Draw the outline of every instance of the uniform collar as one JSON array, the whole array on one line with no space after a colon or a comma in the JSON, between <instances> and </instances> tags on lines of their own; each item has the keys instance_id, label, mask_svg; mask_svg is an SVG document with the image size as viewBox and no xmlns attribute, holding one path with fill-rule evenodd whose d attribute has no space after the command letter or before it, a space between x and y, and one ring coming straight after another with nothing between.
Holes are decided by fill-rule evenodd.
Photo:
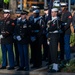
<instances>
[{"instance_id":1,"label":"uniform collar","mask_svg":"<svg viewBox=\"0 0 75 75\"><path fill-rule=\"evenodd\" d=\"M18 20L21 20L21 17L19 17Z\"/></svg>"},{"instance_id":2,"label":"uniform collar","mask_svg":"<svg viewBox=\"0 0 75 75\"><path fill-rule=\"evenodd\" d=\"M45 15L48 16L48 14Z\"/></svg>"},{"instance_id":3,"label":"uniform collar","mask_svg":"<svg viewBox=\"0 0 75 75\"><path fill-rule=\"evenodd\" d=\"M22 22L25 22L26 20L27 19L23 19Z\"/></svg>"},{"instance_id":4,"label":"uniform collar","mask_svg":"<svg viewBox=\"0 0 75 75\"><path fill-rule=\"evenodd\" d=\"M56 17L52 17L52 21L58 18L57 15Z\"/></svg>"},{"instance_id":5,"label":"uniform collar","mask_svg":"<svg viewBox=\"0 0 75 75\"><path fill-rule=\"evenodd\" d=\"M34 24L37 20L41 19L41 16L34 18Z\"/></svg>"}]
</instances>

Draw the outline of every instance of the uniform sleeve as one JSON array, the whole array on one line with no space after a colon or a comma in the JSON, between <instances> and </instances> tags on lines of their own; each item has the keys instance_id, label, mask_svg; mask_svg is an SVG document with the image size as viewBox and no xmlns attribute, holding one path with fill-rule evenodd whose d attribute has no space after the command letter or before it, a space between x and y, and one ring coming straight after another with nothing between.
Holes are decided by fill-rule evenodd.
<instances>
[{"instance_id":1,"label":"uniform sleeve","mask_svg":"<svg viewBox=\"0 0 75 75\"><path fill-rule=\"evenodd\" d=\"M45 23L43 19L40 19L39 23L40 27L40 32L39 30L38 36L41 36L43 33L44 28L45 30Z\"/></svg>"},{"instance_id":2,"label":"uniform sleeve","mask_svg":"<svg viewBox=\"0 0 75 75\"><path fill-rule=\"evenodd\" d=\"M0 22L0 35L1 33L1 27L2 25L0 20Z\"/></svg>"},{"instance_id":3,"label":"uniform sleeve","mask_svg":"<svg viewBox=\"0 0 75 75\"><path fill-rule=\"evenodd\" d=\"M14 20L12 20L11 19L10 24L8 28L10 29L6 30L10 33L9 34L13 33L15 25Z\"/></svg>"},{"instance_id":4,"label":"uniform sleeve","mask_svg":"<svg viewBox=\"0 0 75 75\"><path fill-rule=\"evenodd\" d=\"M17 29L16 21L18 20L14 20L15 26L14 25L13 35L16 36L18 28Z\"/></svg>"},{"instance_id":5,"label":"uniform sleeve","mask_svg":"<svg viewBox=\"0 0 75 75\"><path fill-rule=\"evenodd\" d=\"M41 28L44 29L45 27L45 23L43 19L41 19L40 22Z\"/></svg>"},{"instance_id":6,"label":"uniform sleeve","mask_svg":"<svg viewBox=\"0 0 75 75\"><path fill-rule=\"evenodd\" d=\"M67 20L67 25L65 26L64 27L65 32L68 28L69 28L72 21L72 17L71 13L66 14L68 15Z\"/></svg>"},{"instance_id":7,"label":"uniform sleeve","mask_svg":"<svg viewBox=\"0 0 75 75\"><path fill-rule=\"evenodd\" d=\"M10 25L9 23L6 28L5 33L2 33L3 37L5 37L5 38L9 36L9 35L13 35L13 32L15 24L14 24L13 20L8 20L10 21Z\"/></svg>"},{"instance_id":8,"label":"uniform sleeve","mask_svg":"<svg viewBox=\"0 0 75 75\"><path fill-rule=\"evenodd\" d=\"M31 32L31 25L29 21L27 21L27 27L28 25L27 30L28 36L30 36Z\"/></svg>"}]
</instances>

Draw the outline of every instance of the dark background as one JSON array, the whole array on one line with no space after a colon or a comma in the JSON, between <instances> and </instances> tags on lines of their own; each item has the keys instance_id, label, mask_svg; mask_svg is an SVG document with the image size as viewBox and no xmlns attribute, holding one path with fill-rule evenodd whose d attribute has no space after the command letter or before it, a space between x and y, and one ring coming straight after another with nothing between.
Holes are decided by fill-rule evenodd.
<instances>
[{"instance_id":1,"label":"dark background","mask_svg":"<svg viewBox=\"0 0 75 75\"><path fill-rule=\"evenodd\" d=\"M3 8L3 0L0 0L0 8Z\"/></svg>"}]
</instances>

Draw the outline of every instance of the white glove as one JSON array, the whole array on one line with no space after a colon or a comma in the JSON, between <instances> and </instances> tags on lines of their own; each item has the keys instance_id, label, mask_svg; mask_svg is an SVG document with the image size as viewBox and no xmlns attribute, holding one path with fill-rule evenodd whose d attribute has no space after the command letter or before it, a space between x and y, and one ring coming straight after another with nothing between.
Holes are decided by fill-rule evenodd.
<instances>
[{"instance_id":1,"label":"white glove","mask_svg":"<svg viewBox=\"0 0 75 75\"><path fill-rule=\"evenodd\" d=\"M16 36L13 36L13 39L16 39Z\"/></svg>"},{"instance_id":2,"label":"white glove","mask_svg":"<svg viewBox=\"0 0 75 75\"><path fill-rule=\"evenodd\" d=\"M18 36L16 37L18 41L21 41L22 38L20 37L22 36Z\"/></svg>"},{"instance_id":3,"label":"white glove","mask_svg":"<svg viewBox=\"0 0 75 75\"><path fill-rule=\"evenodd\" d=\"M50 42L50 38L47 39L47 43L49 46Z\"/></svg>"},{"instance_id":4,"label":"white glove","mask_svg":"<svg viewBox=\"0 0 75 75\"><path fill-rule=\"evenodd\" d=\"M48 40L47 42L48 46L50 43Z\"/></svg>"},{"instance_id":5,"label":"white glove","mask_svg":"<svg viewBox=\"0 0 75 75\"><path fill-rule=\"evenodd\" d=\"M3 37L3 35L0 35L0 39L4 38Z\"/></svg>"}]
</instances>

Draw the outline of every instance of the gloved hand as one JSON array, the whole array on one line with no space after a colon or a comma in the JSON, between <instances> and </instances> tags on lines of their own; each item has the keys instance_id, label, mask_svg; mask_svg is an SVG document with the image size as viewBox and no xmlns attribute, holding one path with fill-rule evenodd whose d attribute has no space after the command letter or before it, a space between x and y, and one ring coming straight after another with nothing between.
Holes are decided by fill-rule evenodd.
<instances>
[{"instance_id":1,"label":"gloved hand","mask_svg":"<svg viewBox=\"0 0 75 75\"><path fill-rule=\"evenodd\" d=\"M3 37L3 35L0 35L0 39L4 38Z\"/></svg>"},{"instance_id":2,"label":"gloved hand","mask_svg":"<svg viewBox=\"0 0 75 75\"><path fill-rule=\"evenodd\" d=\"M21 36L18 36L16 37L18 41L21 41L22 40Z\"/></svg>"},{"instance_id":3,"label":"gloved hand","mask_svg":"<svg viewBox=\"0 0 75 75\"><path fill-rule=\"evenodd\" d=\"M16 36L14 34L13 39L15 39L16 41Z\"/></svg>"},{"instance_id":4,"label":"gloved hand","mask_svg":"<svg viewBox=\"0 0 75 75\"><path fill-rule=\"evenodd\" d=\"M47 43L49 46L50 42L50 38L47 39Z\"/></svg>"}]
</instances>

